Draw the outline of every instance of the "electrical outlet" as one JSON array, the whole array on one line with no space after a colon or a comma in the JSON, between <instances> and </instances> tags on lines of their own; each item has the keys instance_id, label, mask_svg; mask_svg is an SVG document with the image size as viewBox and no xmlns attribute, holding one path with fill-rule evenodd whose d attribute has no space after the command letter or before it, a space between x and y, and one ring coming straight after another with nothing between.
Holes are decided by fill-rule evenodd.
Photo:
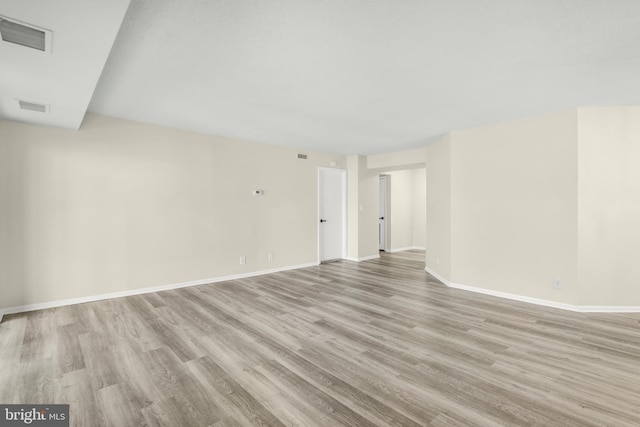
<instances>
[{"instance_id":1,"label":"electrical outlet","mask_svg":"<svg viewBox=\"0 0 640 427\"><path fill-rule=\"evenodd\" d=\"M271 262L272 262L274 258L273 253L268 253L268 261Z\"/></svg>"},{"instance_id":2,"label":"electrical outlet","mask_svg":"<svg viewBox=\"0 0 640 427\"><path fill-rule=\"evenodd\" d=\"M246 256L241 256L240 259L240 265L245 265L246 263Z\"/></svg>"},{"instance_id":3,"label":"electrical outlet","mask_svg":"<svg viewBox=\"0 0 640 427\"><path fill-rule=\"evenodd\" d=\"M553 281L553 288L556 289L561 289L562 287L560 279L556 278Z\"/></svg>"}]
</instances>

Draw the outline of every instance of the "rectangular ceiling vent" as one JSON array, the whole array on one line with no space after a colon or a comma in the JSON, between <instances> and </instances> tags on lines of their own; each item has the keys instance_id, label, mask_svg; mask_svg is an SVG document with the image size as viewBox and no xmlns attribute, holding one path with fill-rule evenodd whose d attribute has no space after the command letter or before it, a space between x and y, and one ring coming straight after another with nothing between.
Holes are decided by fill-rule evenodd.
<instances>
[{"instance_id":1,"label":"rectangular ceiling vent","mask_svg":"<svg viewBox=\"0 0 640 427\"><path fill-rule=\"evenodd\" d=\"M0 36L2 41L19 45L45 52L51 52L51 31L43 29L8 18L0 15Z\"/></svg>"},{"instance_id":2,"label":"rectangular ceiling vent","mask_svg":"<svg viewBox=\"0 0 640 427\"><path fill-rule=\"evenodd\" d=\"M18 100L19 105L20 109L25 110L33 111L42 113L46 113L50 110L48 105L29 102L21 100Z\"/></svg>"},{"instance_id":3,"label":"rectangular ceiling vent","mask_svg":"<svg viewBox=\"0 0 640 427\"><path fill-rule=\"evenodd\" d=\"M305 154L297 154L297 158L300 159L307 159L307 155Z\"/></svg>"}]
</instances>

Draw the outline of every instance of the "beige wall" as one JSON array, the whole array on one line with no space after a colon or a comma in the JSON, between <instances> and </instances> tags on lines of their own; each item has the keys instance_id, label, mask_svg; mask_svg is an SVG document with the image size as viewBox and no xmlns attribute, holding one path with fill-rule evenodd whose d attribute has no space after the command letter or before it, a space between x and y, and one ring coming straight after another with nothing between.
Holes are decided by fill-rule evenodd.
<instances>
[{"instance_id":1,"label":"beige wall","mask_svg":"<svg viewBox=\"0 0 640 427\"><path fill-rule=\"evenodd\" d=\"M442 278L450 279L451 275L451 135L448 134L435 143L427 147L426 155L426 244L425 263L428 270L437 274Z\"/></svg>"},{"instance_id":2,"label":"beige wall","mask_svg":"<svg viewBox=\"0 0 640 427\"><path fill-rule=\"evenodd\" d=\"M452 133L451 156L451 282L560 302L573 302L577 293L577 122L576 110ZM561 279L562 290L553 289L553 278Z\"/></svg>"},{"instance_id":3,"label":"beige wall","mask_svg":"<svg viewBox=\"0 0 640 427\"><path fill-rule=\"evenodd\" d=\"M451 283L493 292L581 307L640 307L640 271L637 260L640 248L640 107L607 108L584 108L452 133L427 148L427 268ZM554 279L560 279L561 289L554 289Z\"/></svg>"},{"instance_id":4,"label":"beige wall","mask_svg":"<svg viewBox=\"0 0 640 427\"><path fill-rule=\"evenodd\" d=\"M358 241L359 235L359 199L358 195L359 183L359 168L362 161L361 156L353 155L346 158L347 172L348 223L347 226L348 239L347 244L347 258L351 260L358 260L359 256L359 245Z\"/></svg>"},{"instance_id":5,"label":"beige wall","mask_svg":"<svg viewBox=\"0 0 640 427\"><path fill-rule=\"evenodd\" d=\"M413 247L424 249L426 244L426 168L421 168L412 170L413 176L413 207Z\"/></svg>"},{"instance_id":6,"label":"beige wall","mask_svg":"<svg viewBox=\"0 0 640 427\"><path fill-rule=\"evenodd\" d=\"M581 288L579 299L581 305L640 305L640 107L622 107L618 108L582 108L578 110L579 124L579 182L578 189L579 211L578 221L579 231L579 277Z\"/></svg>"},{"instance_id":7,"label":"beige wall","mask_svg":"<svg viewBox=\"0 0 640 427\"><path fill-rule=\"evenodd\" d=\"M317 168L337 161L337 167L348 168L348 255L352 260L377 256L378 169L370 169L367 156L343 157L310 152L308 161L297 160L295 150L204 135L88 114L80 132L0 121L0 308L4 308L191 281L317 262ZM583 306L640 306L640 272L636 259L640 246L640 108L586 108L451 133L425 149L426 168L403 172L412 183L411 208L412 233L405 233L397 245L418 246L424 237L426 267L448 281L493 291ZM375 161L397 169L407 154L377 156ZM415 203L420 195L426 195L424 214ZM263 197L251 196L252 189L264 189ZM552 289L555 278L560 279L562 289ZM240 266L239 256L246 255L248 265ZM266 258L269 252L276 256L271 264Z\"/></svg>"},{"instance_id":8,"label":"beige wall","mask_svg":"<svg viewBox=\"0 0 640 427\"><path fill-rule=\"evenodd\" d=\"M379 186L378 179L378 174L367 169L367 160L365 156L347 156L348 186L348 258L356 261L370 258L378 255L378 202L379 198L378 191Z\"/></svg>"},{"instance_id":9,"label":"beige wall","mask_svg":"<svg viewBox=\"0 0 640 427\"><path fill-rule=\"evenodd\" d=\"M347 161L348 183L349 213L349 242L347 250L349 259L354 260L368 259L378 255L378 174L367 169L367 158L363 156L348 156Z\"/></svg>"},{"instance_id":10,"label":"beige wall","mask_svg":"<svg viewBox=\"0 0 640 427\"><path fill-rule=\"evenodd\" d=\"M417 167L424 167L425 159L425 149L423 148L394 152L372 155L367 156L367 168L371 169L402 170Z\"/></svg>"},{"instance_id":11,"label":"beige wall","mask_svg":"<svg viewBox=\"0 0 640 427\"><path fill-rule=\"evenodd\" d=\"M379 176L376 172L366 169L366 157L360 156L361 163L359 171L360 175L359 192L359 207L363 208L359 212L360 217L359 224L359 235L358 239L359 245L359 258L367 258L374 257L379 255L378 225L379 201Z\"/></svg>"},{"instance_id":12,"label":"beige wall","mask_svg":"<svg viewBox=\"0 0 640 427\"><path fill-rule=\"evenodd\" d=\"M335 161L338 167L345 167L345 158L311 152L307 161L297 159L296 150L198 134L88 114L80 132L0 121L0 308L10 307L183 282L317 262L317 168ZM251 196L252 189L264 189L264 197ZM247 256L247 265L238 264L241 255ZM268 251L274 254L273 263L267 260Z\"/></svg>"}]
</instances>

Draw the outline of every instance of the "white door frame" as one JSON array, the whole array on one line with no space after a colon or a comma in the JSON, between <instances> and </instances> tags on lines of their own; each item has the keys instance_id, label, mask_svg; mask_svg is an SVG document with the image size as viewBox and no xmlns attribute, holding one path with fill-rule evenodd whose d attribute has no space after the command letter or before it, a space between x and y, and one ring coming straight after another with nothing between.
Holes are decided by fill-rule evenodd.
<instances>
[{"instance_id":1,"label":"white door frame","mask_svg":"<svg viewBox=\"0 0 640 427\"><path fill-rule=\"evenodd\" d=\"M378 214L379 222L379 250L389 251L390 243L390 181L390 176L386 175L379 175L379 206ZM384 221L383 230L379 221ZM380 212L381 207L383 206L384 212ZM382 194L384 194L384 201L380 195ZM381 214L385 218L381 220ZM380 247L380 243L382 243L382 247ZM384 190L382 187L384 184Z\"/></svg>"},{"instance_id":2,"label":"white door frame","mask_svg":"<svg viewBox=\"0 0 640 427\"><path fill-rule=\"evenodd\" d=\"M341 258L345 260L347 252L347 223L348 219L347 212L347 204L348 200L347 189L347 173L346 169L323 167L318 167L317 178L317 217L316 221L317 231L317 261L319 265L321 262L321 231L320 227L321 211L320 175L321 170L328 170L340 172L342 175L343 192L342 209L342 219L343 223L342 232L342 251Z\"/></svg>"}]
</instances>

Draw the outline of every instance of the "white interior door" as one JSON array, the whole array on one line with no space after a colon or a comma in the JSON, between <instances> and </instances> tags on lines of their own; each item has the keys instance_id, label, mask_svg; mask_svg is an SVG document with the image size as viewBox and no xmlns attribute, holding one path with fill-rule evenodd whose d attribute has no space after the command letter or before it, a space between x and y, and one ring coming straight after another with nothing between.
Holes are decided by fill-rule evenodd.
<instances>
[{"instance_id":1,"label":"white interior door","mask_svg":"<svg viewBox=\"0 0 640 427\"><path fill-rule=\"evenodd\" d=\"M387 216L387 194L388 176L381 175L379 178L379 250L386 250L387 244L387 222L388 224Z\"/></svg>"},{"instance_id":2,"label":"white interior door","mask_svg":"<svg viewBox=\"0 0 640 427\"><path fill-rule=\"evenodd\" d=\"M345 258L346 246L346 171L341 169L319 168L318 190L319 198L319 258L320 262Z\"/></svg>"}]
</instances>

